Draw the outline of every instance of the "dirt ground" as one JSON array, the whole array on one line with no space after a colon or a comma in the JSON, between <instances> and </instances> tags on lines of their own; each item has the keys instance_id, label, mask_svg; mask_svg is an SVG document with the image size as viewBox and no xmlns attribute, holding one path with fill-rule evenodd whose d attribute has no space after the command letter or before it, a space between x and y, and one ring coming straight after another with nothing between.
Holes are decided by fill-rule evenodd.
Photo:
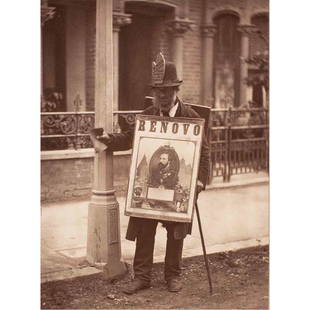
<instances>
[{"instance_id":1,"label":"dirt ground","mask_svg":"<svg viewBox=\"0 0 310 310\"><path fill-rule=\"evenodd\" d=\"M48 282L41 285L41 309L48 309L268 309L269 301L269 246L264 246L209 255L210 268L213 286L213 295L210 296L207 276L203 256L194 257L183 260L182 274L183 290L177 293L168 292L163 277L163 264L154 264L152 287L132 295L127 295L121 292L121 288L129 282L132 276L130 272L121 279L110 281L103 280L100 274L69 280L52 282Z\"/></svg>"}]
</instances>

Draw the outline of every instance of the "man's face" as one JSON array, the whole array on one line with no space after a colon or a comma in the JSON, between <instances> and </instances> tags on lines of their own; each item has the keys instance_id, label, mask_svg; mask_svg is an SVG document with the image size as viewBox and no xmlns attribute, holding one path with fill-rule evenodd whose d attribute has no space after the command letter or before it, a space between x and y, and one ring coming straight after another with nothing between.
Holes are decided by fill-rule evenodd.
<instances>
[{"instance_id":1,"label":"man's face","mask_svg":"<svg viewBox=\"0 0 310 310\"><path fill-rule=\"evenodd\" d=\"M164 166L166 166L168 164L168 160L169 160L168 154L167 154L164 153L160 155L160 163Z\"/></svg>"},{"instance_id":2,"label":"man's face","mask_svg":"<svg viewBox=\"0 0 310 310\"><path fill-rule=\"evenodd\" d=\"M176 99L176 97L177 91L175 87L163 87L161 88L154 88L154 94L155 104L161 111L165 112L169 112L170 110L173 106Z\"/></svg>"}]
</instances>

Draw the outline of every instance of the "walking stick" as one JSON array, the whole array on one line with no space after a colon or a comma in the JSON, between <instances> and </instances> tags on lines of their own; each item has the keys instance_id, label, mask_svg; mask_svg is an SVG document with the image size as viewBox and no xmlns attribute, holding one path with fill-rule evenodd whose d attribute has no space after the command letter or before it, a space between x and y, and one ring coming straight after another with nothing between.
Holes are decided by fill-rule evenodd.
<instances>
[{"instance_id":1,"label":"walking stick","mask_svg":"<svg viewBox=\"0 0 310 310\"><path fill-rule=\"evenodd\" d=\"M208 257L207 257L205 244L204 240L203 233L201 225L201 221L198 207L197 200L196 198L195 207L197 215L198 222L200 234L203 251L204 259L207 272L208 279L209 285L209 291L211 296L213 291L212 286L212 282L209 267Z\"/></svg>"}]
</instances>

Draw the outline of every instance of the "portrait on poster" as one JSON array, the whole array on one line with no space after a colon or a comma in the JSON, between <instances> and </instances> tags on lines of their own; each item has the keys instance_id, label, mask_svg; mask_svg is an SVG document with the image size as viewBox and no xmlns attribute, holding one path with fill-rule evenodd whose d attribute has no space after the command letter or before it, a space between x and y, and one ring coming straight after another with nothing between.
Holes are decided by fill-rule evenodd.
<instances>
[{"instance_id":1,"label":"portrait on poster","mask_svg":"<svg viewBox=\"0 0 310 310\"><path fill-rule=\"evenodd\" d=\"M198 170L199 166L201 142L203 136L204 126L204 119L175 118L171 119L157 116L138 115L136 120L135 133L127 196L125 210L125 214L132 216L182 222L191 222L192 219Z\"/></svg>"}]
</instances>

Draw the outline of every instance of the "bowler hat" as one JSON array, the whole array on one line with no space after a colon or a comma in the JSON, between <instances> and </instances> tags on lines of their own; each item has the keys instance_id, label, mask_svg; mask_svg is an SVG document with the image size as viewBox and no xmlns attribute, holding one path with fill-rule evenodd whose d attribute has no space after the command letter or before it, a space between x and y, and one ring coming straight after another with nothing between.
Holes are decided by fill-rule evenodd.
<instances>
[{"instance_id":1,"label":"bowler hat","mask_svg":"<svg viewBox=\"0 0 310 310\"><path fill-rule=\"evenodd\" d=\"M176 67L174 63L172 62L166 62L163 55L160 53L157 57L155 62L153 62L152 69L152 80L151 87L155 88L158 87L172 87L179 86L183 81L178 79L177 74Z\"/></svg>"}]
</instances>

